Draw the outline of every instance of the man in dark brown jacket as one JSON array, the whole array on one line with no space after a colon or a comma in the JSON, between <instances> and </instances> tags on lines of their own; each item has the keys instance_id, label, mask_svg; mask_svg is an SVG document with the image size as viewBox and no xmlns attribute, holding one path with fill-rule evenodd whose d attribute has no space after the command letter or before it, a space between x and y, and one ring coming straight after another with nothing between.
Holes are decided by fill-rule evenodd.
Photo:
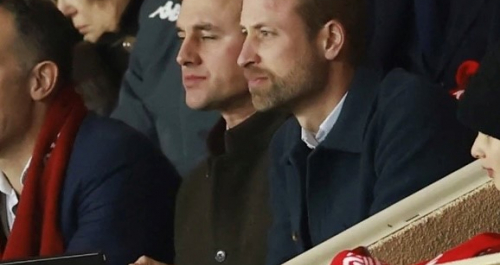
<instances>
[{"instance_id":1,"label":"man in dark brown jacket","mask_svg":"<svg viewBox=\"0 0 500 265\"><path fill-rule=\"evenodd\" d=\"M271 218L268 200L268 145L275 131L288 116L275 112L255 113L243 71L237 65L237 59L245 38L239 25L239 21L242 4L242 0L184 0L177 24L179 37L183 40L177 59L182 68L183 82L185 88L187 105L193 109L219 111L222 117L212 130L207 141L209 152L209 158L196 168L182 185L177 197L175 228L176 265L221 264L247 265L264 264L266 253L267 231L271 223ZM135 264L160 264L143 256Z\"/></svg>"}]
</instances>

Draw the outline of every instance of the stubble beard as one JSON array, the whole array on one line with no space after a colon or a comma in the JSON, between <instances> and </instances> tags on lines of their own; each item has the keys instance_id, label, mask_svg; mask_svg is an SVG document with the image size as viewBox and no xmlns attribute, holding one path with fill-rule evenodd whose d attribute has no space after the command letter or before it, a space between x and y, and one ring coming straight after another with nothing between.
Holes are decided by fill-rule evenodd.
<instances>
[{"instance_id":1,"label":"stubble beard","mask_svg":"<svg viewBox=\"0 0 500 265\"><path fill-rule=\"evenodd\" d=\"M322 62L317 58L311 57L295 61L295 66L285 76L281 77L267 70L259 70L266 72L270 82L269 87L251 91L253 106L259 111L265 111L278 108L287 111L291 112L304 100L319 91L322 90L326 82L327 68L326 63Z\"/></svg>"}]
</instances>

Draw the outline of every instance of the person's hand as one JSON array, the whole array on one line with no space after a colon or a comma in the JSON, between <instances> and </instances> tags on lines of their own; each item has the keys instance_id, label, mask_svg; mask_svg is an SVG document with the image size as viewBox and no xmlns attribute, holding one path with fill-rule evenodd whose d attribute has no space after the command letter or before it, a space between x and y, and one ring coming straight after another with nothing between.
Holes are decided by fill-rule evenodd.
<instances>
[{"instance_id":1,"label":"person's hand","mask_svg":"<svg viewBox=\"0 0 500 265\"><path fill-rule=\"evenodd\" d=\"M143 256L138 259L138 260L131 264L129 265L168 265L163 263L162 263L155 260L146 256Z\"/></svg>"}]
</instances>

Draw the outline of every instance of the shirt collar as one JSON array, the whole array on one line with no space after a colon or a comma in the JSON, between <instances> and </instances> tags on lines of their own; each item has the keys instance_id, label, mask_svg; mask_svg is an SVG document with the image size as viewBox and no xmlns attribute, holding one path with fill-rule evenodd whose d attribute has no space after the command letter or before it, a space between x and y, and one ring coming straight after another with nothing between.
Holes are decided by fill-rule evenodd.
<instances>
[{"instance_id":1,"label":"shirt collar","mask_svg":"<svg viewBox=\"0 0 500 265\"><path fill-rule=\"evenodd\" d=\"M315 149L326 137L333 127L337 121L339 117L345 100L348 93L346 93L337 105L322 123L319 127L318 133L316 135L313 133L302 128L301 133L301 138L304 143L311 149Z\"/></svg>"},{"instance_id":2,"label":"shirt collar","mask_svg":"<svg viewBox=\"0 0 500 265\"><path fill-rule=\"evenodd\" d=\"M25 186L24 185L27 175L28 170L31 163L32 157L30 157L23 170L21 174L21 179L20 177L21 185Z\"/></svg>"},{"instance_id":3,"label":"shirt collar","mask_svg":"<svg viewBox=\"0 0 500 265\"><path fill-rule=\"evenodd\" d=\"M11 185L7 179L3 172L0 172L0 192L8 196L8 195L12 194L13 190L12 186Z\"/></svg>"},{"instance_id":4,"label":"shirt collar","mask_svg":"<svg viewBox=\"0 0 500 265\"><path fill-rule=\"evenodd\" d=\"M11 194L13 190L12 186L7 179L3 172L0 171L0 192L7 195ZM32 158L30 157L23 170L20 178L21 185L24 185L26 178L28 169L31 163Z\"/></svg>"}]
</instances>

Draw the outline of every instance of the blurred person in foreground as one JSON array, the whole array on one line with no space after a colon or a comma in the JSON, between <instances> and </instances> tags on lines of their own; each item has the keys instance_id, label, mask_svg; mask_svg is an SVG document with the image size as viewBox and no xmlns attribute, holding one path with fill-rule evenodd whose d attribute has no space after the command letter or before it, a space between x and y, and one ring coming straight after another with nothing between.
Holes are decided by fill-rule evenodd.
<instances>
[{"instance_id":1,"label":"blurred person in foreground","mask_svg":"<svg viewBox=\"0 0 500 265\"><path fill-rule=\"evenodd\" d=\"M71 78L72 50L77 41L72 26L49 0L0 0L0 138L0 217L1 222L0 251L2 260L23 259L39 256L49 256L73 253L102 252L107 256L107 264L118 265L127 264L145 253L165 262L173 262L173 220L175 197L179 183L179 177L172 165L148 139L123 123L100 117L88 112L79 96L75 93Z\"/></svg>"}]
</instances>

